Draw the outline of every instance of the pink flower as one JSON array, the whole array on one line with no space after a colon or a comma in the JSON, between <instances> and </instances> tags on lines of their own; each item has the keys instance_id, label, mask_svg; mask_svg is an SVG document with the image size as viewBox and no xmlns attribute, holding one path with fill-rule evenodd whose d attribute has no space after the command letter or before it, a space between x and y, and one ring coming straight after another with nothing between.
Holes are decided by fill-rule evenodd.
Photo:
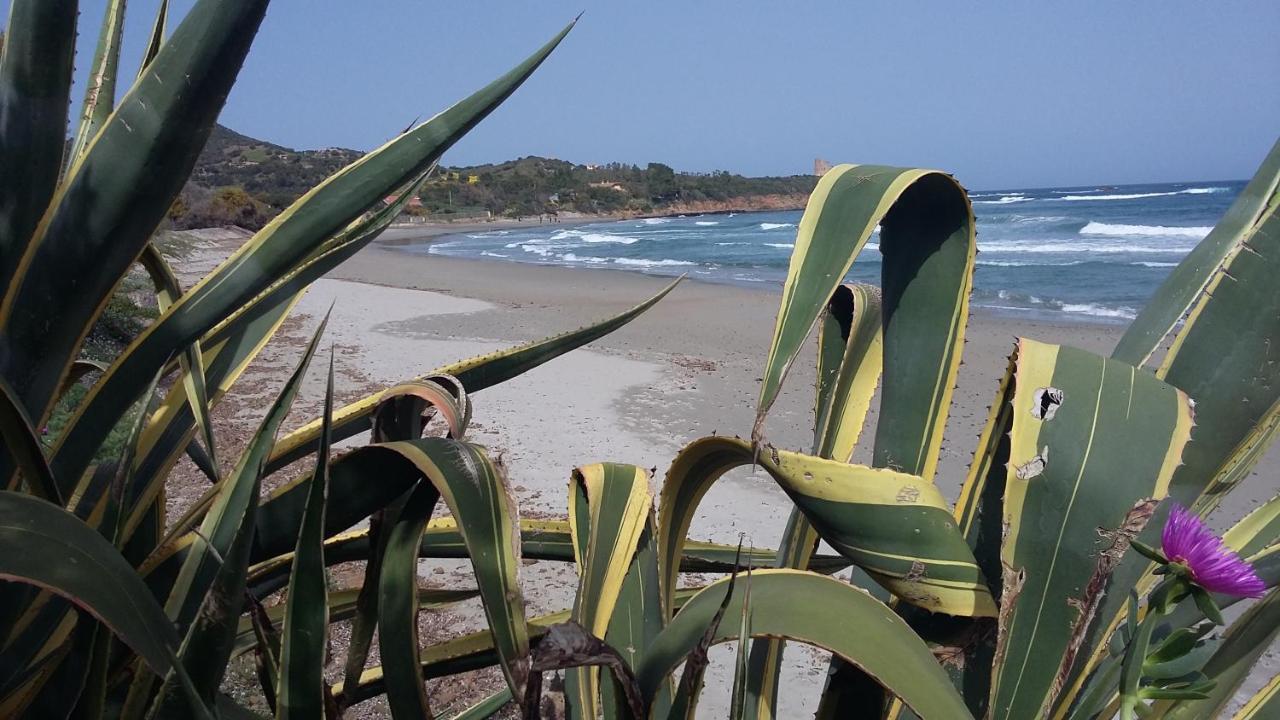
<instances>
[{"instance_id":1,"label":"pink flower","mask_svg":"<svg viewBox=\"0 0 1280 720\"><path fill-rule=\"evenodd\" d=\"M1221 540L1203 524L1199 517L1181 506L1174 504L1162 534L1162 550L1167 558L1186 567L1193 581L1199 586L1211 592L1241 597L1261 597L1267 589L1248 563L1239 558L1237 554L1224 546Z\"/></svg>"}]
</instances>

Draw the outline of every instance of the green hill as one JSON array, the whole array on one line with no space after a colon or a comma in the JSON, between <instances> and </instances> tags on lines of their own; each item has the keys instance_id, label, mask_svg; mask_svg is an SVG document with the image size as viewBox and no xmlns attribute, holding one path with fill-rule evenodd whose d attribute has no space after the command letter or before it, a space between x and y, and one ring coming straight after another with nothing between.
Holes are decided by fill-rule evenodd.
<instances>
[{"instance_id":1,"label":"green hill","mask_svg":"<svg viewBox=\"0 0 1280 720\"><path fill-rule=\"evenodd\" d=\"M682 173L658 162L641 166L621 164L586 165L532 156L501 163L462 167L441 167L426 185L409 212L441 218L488 214L510 216L565 213L598 214L653 214L800 207L817 180L809 175L751 178L726 172ZM295 150L243 135L219 125L215 128L180 199L170 214L176 228L234 224L257 228L306 191L363 154L350 149Z\"/></svg>"}]
</instances>

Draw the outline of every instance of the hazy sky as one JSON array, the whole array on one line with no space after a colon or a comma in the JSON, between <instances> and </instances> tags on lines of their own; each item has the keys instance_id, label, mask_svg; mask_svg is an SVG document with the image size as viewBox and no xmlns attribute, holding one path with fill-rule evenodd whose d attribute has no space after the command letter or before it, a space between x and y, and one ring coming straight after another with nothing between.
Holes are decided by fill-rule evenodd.
<instances>
[{"instance_id":1,"label":"hazy sky","mask_svg":"<svg viewBox=\"0 0 1280 720\"><path fill-rule=\"evenodd\" d=\"M535 154L582 162L664 162L682 170L727 170L748 174L809 173L815 156L840 161L929 166L951 171L972 188L1244 178L1250 175L1280 133L1280 2L992 2L730 1L390 0L275 0L221 120L244 133L292 147L375 147L415 118L429 116L506 70L585 8L584 18L558 51L518 93L447 155L448 164L470 164ZM132 74L158 0L131 0L124 72ZM92 50L104 0L84 0L79 77ZM191 0L176 1L175 14L186 12Z\"/></svg>"}]
</instances>

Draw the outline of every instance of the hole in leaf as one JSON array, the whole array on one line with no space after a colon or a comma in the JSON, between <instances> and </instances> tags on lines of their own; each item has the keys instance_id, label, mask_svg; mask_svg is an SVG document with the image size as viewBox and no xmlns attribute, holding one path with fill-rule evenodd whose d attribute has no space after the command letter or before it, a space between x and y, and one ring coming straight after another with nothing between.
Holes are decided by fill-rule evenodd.
<instances>
[{"instance_id":1,"label":"hole in leaf","mask_svg":"<svg viewBox=\"0 0 1280 720\"><path fill-rule=\"evenodd\" d=\"M1032 414L1036 419L1045 421L1052 420L1063 400L1064 394L1060 389L1052 387L1045 387L1036 390L1033 397Z\"/></svg>"}]
</instances>

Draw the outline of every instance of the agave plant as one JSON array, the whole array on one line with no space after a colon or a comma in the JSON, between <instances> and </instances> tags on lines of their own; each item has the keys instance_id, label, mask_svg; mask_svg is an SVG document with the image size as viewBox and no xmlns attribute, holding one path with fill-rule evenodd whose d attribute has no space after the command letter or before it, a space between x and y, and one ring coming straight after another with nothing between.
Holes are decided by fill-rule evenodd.
<instances>
[{"instance_id":1,"label":"agave plant","mask_svg":"<svg viewBox=\"0 0 1280 720\"><path fill-rule=\"evenodd\" d=\"M186 180L228 94L268 5L264 0L199 1L166 40L167 3L161 3L140 72L117 105L115 99L125 2L108 3L75 133L65 138L78 8L74 1L13 1L0 63L0 412L4 445L0 461L0 717L207 717L237 709L219 690L230 656L256 649L276 714L309 716L353 702L357 683L334 695L321 675L327 622L355 614L357 632L347 664L349 677L367 670L372 602L391 608L418 602L445 603L480 594L501 634L497 651L512 680L528 645L520 595L511 596L512 558L492 552L506 546L514 512L499 474L480 449L463 441L470 410L468 395L512 377L626 324L663 295L590 327L438 369L321 419L322 439L303 450L315 470L271 496L259 497L263 477L285 464L286 446L274 442L319 340L318 332L244 452L228 472L217 463L211 413L282 323L308 285L373 240L398 215L443 153L517 89L561 42L571 26L494 82L336 173L294 203L196 286L184 289L153 242L153 233ZM324 565L352 558L373 558L372 579L403 518L430 513L440 495L462 526L433 527L420 551L429 556L475 555L477 590L421 593L389 563L386 585L328 592ZM107 366L78 359L78 350L117 284L137 263L153 279L160 316ZM166 517L165 487L175 463L187 453L210 474L210 491L180 517ZM373 427L376 440L418 440L329 462L328 441ZM50 448L36 434L68 389L80 381L91 386ZM124 456L105 459L99 451L107 432L123 423L131 425ZM419 439L427 410L446 416L449 438ZM408 649L416 673L419 649L384 641L384 658ZM363 545L345 531L374 516ZM268 608L261 602L287 585L288 603Z\"/></svg>"},{"instance_id":2,"label":"agave plant","mask_svg":"<svg viewBox=\"0 0 1280 720\"><path fill-rule=\"evenodd\" d=\"M1174 602L1156 581L1180 565L1154 549L1169 497L1203 516L1250 472L1277 426L1277 369L1268 352L1280 317L1265 268L1276 248L1278 146L1222 222L1170 277L1109 358L1025 339L1017 342L957 506L951 508L932 482L963 344L976 244L972 211L963 188L943 172L840 165L820 181L801 223L750 440L713 436L692 442L671 463L656 513L647 472L626 464L585 465L570 474L567 518L521 521L499 464L465 438L474 394L621 327L672 289L620 315L560 336L438 369L336 410L331 380L322 417L276 440L323 330L323 322L236 464L221 471L210 413L277 329L308 284L371 241L399 212L443 152L515 90L562 40L568 28L502 78L332 176L289 208L194 288L182 289L151 236L193 165L265 11L266 2L200 0L167 41L164 3L139 76L117 107L113 102L124 2L109 4L79 125L68 148L64 135L75 29L75 2L14 0L0 68L0 212L4 298L0 307L0 479L0 715L47 717L204 717L248 712L220 691L230 657L253 654L265 701L277 716L329 716L383 694L394 717L432 717L424 680L497 665L503 688L458 717L487 717L514 700L536 717L544 671L565 669L565 705L572 717L689 717L695 713L710 644L739 639L732 708L737 717L775 717L784 641L809 642L836 658L819 706L821 717L1089 717L1139 713L1178 717L1214 717L1276 633L1280 501L1272 500L1223 537L1270 591L1220 636L1207 631L1232 598L1188 590L1200 602ZM724 472L743 464L763 467L796 506L777 551L697 543L685 537L701 497ZM113 288L136 262L154 279L161 316L97 377L55 445L46 450L35 433L70 384L96 376L76 352ZM820 325L814 444L808 455L769 445L765 415L813 326ZM523 558L576 563L580 583L573 608L526 619L518 569ZM424 648L416 631L419 609L479 596L488 629ZM165 481L184 452L201 461L213 484L182 517L165 517ZM476 589L420 588L421 558L469 557ZM882 289L840 283L876 225L884 258ZM328 624L352 621L341 681L323 677ZM870 467L849 463L877 386L881 396ZM366 563L360 586L329 590L324 568L352 560ZM139 406L122 458L100 458L102 438ZM1260 718L1276 709L1274 680L1241 713ZM331 443L368 431L373 443L331 458ZM706 587L679 587L681 571L726 574ZM263 497L264 477L304 468ZM442 418L445 437L422 437L428 415ZM853 564L858 587L829 576ZM367 663L376 633L382 665ZM819 537L838 554L815 554Z\"/></svg>"},{"instance_id":3,"label":"agave plant","mask_svg":"<svg viewBox=\"0 0 1280 720\"><path fill-rule=\"evenodd\" d=\"M1270 442L1277 412L1276 368L1268 348L1280 330L1279 297L1264 268L1276 253L1280 143L1219 225L1175 271L1121 340L1112 358L1022 338L1016 342L957 504L952 508L932 482L963 344L976 246L972 211L962 186L940 171L839 165L820 181L801 220L750 439L711 436L692 442L673 460L655 517L642 469L602 464L577 469L571 481L568 525L581 577L570 631L553 632L534 649L534 670L570 666L565 700L572 717L692 717L709 643L739 639L731 705L733 717L777 717L782 643L793 639L831 651L834 663L820 699L818 717L964 718L1218 717L1280 628L1280 497L1236 523L1223 539L1166 541L1164 555L1148 546L1211 511L1247 474ZM779 484L796 508L770 567L694 589L677 588L690 523L703 495L727 470L758 465ZM813 326L819 326L814 434L811 455L779 450L768 443L765 416ZM877 225L883 266L882 288L840 283ZM850 463L877 385L881 400L869 467ZM814 554L820 538L857 568L853 580L880 599L821 574L836 564ZM1274 679L1240 711L1240 718L1265 717L1278 708ZM1266 595L1220 634L1221 608L1262 592ZM1179 503L1192 509L1166 523L1167 510ZM686 668L678 686L670 674L683 661ZM609 680L600 680L596 664L610 667ZM1154 373L1142 366L1162 352Z\"/></svg>"}]
</instances>

